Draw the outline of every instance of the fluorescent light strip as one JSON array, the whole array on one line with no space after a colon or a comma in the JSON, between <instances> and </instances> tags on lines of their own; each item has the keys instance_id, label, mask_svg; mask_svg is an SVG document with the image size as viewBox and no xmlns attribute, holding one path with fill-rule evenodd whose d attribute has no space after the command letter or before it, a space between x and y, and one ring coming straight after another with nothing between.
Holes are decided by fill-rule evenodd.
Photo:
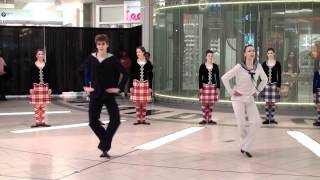
<instances>
[{"instance_id":1,"label":"fluorescent light strip","mask_svg":"<svg viewBox=\"0 0 320 180\"><path fill-rule=\"evenodd\" d=\"M319 158L320 156L320 144L308 136L303 133L299 131L287 131L288 134L302 144L307 148L317 155Z\"/></svg>"},{"instance_id":2,"label":"fluorescent light strip","mask_svg":"<svg viewBox=\"0 0 320 180\"><path fill-rule=\"evenodd\" d=\"M34 115L34 112L11 112L9 113L0 113L0 116L7 116L22 115ZM64 114L71 113L71 111L47 111L46 114Z\"/></svg>"},{"instance_id":3,"label":"fluorescent light strip","mask_svg":"<svg viewBox=\"0 0 320 180\"><path fill-rule=\"evenodd\" d=\"M62 125L58 126L44 127L28 129L20 130L9 131L12 133L20 134L21 133L28 133L33 132L46 131L60 129L64 129L80 127L88 126L88 123L82 123L78 124ZM109 121L103 121L101 122L108 123L109 123ZM121 122L127 121L125 120L121 120Z\"/></svg>"},{"instance_id":4,"label":"fluorescent light strip","mask_svg":"<svg viewBox=\"0 0 320 180\"><path fill-rule=\"evenodd\" d=\"M268 0L270 1L265 0L257 1L259 0L255 1L235 1L221 2L217 2L199 3L189 4L175 5L163 7L157 8L154 10L161 10L177 8L192 7L200 6L217 5L225 5L242 4L264 4L281 3L305 3L320 2L320 0Z\"/></svg>"},{"instance_id":5,"label":"fluorescent light strip","mask_svg":"<svg viewBox=\"0 0 320 180\"><path fill-rule=\"evenodd\" d=\"M10 3L0 3L0 8L8 9L12 9L15 8L15 5Z\"/></svg>"},{"instance_id":6,"label":"fluorescent light strip","mask_svg":"<svg viewBox=\"0 0 320 180\"><path fill-rule=\"evenodd\" d=\"M193 101L199 102L199 99L197 98L191 98L187 97L175 96L167 95L159 93L154 93L156 96L161 97L172 99L184 100ZM314 103L300 103L284 102L277 102L277 105L291 105L300 106L298 105L303 106L314 106ZM233 101L227 100L219 100L219 102L226 103L230 103ZM256 104L265 104L265 102L256 102Z\"/></svg>"},{"instance_id":7,"label":"fluorescent light strip","mask_svg":"<svg viewBox=\"0 0 320 180\"><path fill-rule=\"evenodd\" d=\"M178 139L188 135L194 133L203 129L205 127L191 127L175 133L173 134L168 135L153 141L143 144L139 146L135 147L135 149L146 150L150 150L160 146Z\"/></svg>"}]
</instances>

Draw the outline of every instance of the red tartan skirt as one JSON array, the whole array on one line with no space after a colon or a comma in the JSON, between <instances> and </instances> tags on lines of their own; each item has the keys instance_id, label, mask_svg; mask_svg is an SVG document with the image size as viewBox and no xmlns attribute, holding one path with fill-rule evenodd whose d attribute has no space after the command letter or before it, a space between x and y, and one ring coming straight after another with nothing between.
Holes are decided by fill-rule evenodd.
<instances>
[{"instance_id":1,"label":"red tartan skirt","mask_svg":"<svg viewBox=\"0 0 320 180\"><path fill-rule=\"evenodd\" d=\"M147 80L145 81L143 81L133 80L133 91L131 92L130 101L135 102L133 103L145 104L150 103L152 101L150 89L149 91L149 84Z\"/></svg>"},{"instance_id":2,"label":"red tartan skirt","mask_svg":"<svg viewBox=\"0 0 320 180\"><path fill-rule=\"evenodd\" d=\"M34 83L33 85L33 89L31 90L30 99L30 104L46 104L51 102L51 98L48 91L49 91L49 87L47 83L45 84L40 84Z\"/></svg>"},{"instance_id":3,"label":"red tartan skirt","mask_svg":"<svg viewBox=\"0 0 320 180\"><path fill-rule=\"evenodd\" d=\"M213 104L217 102L218 102L218 94L217 89L215 84L203 84L202 90L201 88L200 91L200 95L199 100L201 104Z\"/></svg>"}]
</instances>

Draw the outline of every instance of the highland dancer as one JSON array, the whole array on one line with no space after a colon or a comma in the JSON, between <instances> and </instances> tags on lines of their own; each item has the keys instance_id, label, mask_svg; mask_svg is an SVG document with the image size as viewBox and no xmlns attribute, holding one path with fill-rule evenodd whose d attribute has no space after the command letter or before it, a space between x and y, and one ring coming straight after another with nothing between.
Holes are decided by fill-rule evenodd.
<instances>
[{"instance_id":1,"label":"highland dancer","mask_svg":"<svg viewBox=\"0 0 320 180\"><path fill-rule=\"evenodd\" d=\"M213 51L207 49L206 54L206 62L200 65L199 72L199 99L201 104L201 108L203 117L203 120L198 123L201 124L210 124L214 125L218 123L212 120L212 114L214 106L214 104L218 101L219 97L220 82L219 77L219 70L218 66L214 62L214 60L213 55L214 55Z\"/></svg>"},{"instance_id":2,"label":"highland dancer","mask_svg":"<svg viewBox=\"0 0 320 180\"><path fill-rule=\"evenodd\" d=\"M131 78L129 84L131 95L130 94L130 99L134 104L135 102L137 118L137 122L133 123L135 125L143 124L148 125L150 125L150 123L146 121L146 104L151 103L152 99L151 96L152 90L153 68L153 67L150 61L145 58L145 55L146 51L144 47L141 46L136 49L136 54L138 58L137 61L133 62L131 72Z\"/></svg>"},{"instance_id":3,"label":"highland dancer","mask_svg":"<svg viewBox=\"0 0 320 180\"><path fill-rule=\"evenodd\" d=\"M268 48L267 53L268 59L262 65L264 71L268 78L268 82L263 92L262 93L262 98L263 98L265 102L265 106L266 120L262 123L265 124L278 124L274 117L275 111L275 103L279 101L280 99L281 76L281 66L280 62L275 60L275 50L272 48Z\"/></svg>"},{"instance_id":4,"label":"highland dancer","mask_svg":"<svg viewBox=\"0 0 320 180\"><path fill-rule=\"evenodd\" d=\"M49 125L45 122L45 118L46 104L50 103L51 98L50 97L51 93L51 89L49 89L49 70L47 66L46 65L45 57L45 53L43 49L37 49L36 54L36 60L34 64L32 64L30 72L31 76L31 81L30 88L29 93L30 91L30 104L34 104L35 120L35 125L32 125L31 128L38 127L48 127L51 125Z\"/></svg>"}]
</instances>

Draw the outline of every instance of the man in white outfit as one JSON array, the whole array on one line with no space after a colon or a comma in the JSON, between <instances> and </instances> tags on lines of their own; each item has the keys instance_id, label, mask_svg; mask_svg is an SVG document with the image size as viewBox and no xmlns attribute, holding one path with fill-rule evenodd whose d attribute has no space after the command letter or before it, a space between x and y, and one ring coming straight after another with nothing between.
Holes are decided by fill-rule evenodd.
<instances>
[{"instance_id":1,"label":"man in white outfit","mask_svg":"<svg viewBox=\"0 0 320 180\"><path fill-rule=\"evenodd\" d=\"M251 158L252 156L249 152L250 146L254 138L257 131L261 124L261 119L257 107L255 103L255 97L263 90L266 85L268 80L266 75L262 67L255 59L255 48L251 45L247 45L244 49L245 60L241 63L235 66L225 74L221 78L224 84L226 89L231 96L232 104L237 121L240 132L240 136L242 141L240 146L241 148L241 152L247 156L247 157ZM252 122L253 126L246 127L245 113L247 114L250 122ZM236 80L236 84L232 89L230 86L230 81L234 76ZM261 82L257 87L257 81L260 76Z\"/></svg>"}]
</instances>

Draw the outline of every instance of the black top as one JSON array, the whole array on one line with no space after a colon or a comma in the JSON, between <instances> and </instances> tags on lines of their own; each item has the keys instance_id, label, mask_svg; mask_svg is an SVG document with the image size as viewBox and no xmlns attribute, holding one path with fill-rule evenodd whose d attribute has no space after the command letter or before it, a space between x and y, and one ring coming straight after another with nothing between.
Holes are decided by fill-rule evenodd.
<instances>
[{"instance_id":1,"label":"black top","mask_svg":"<svg viewBox=\"0 0 320 180\"><path fill-rule=\"evenodd\" d=\"M84 68L89 70L91 81L91 87L95 89L94 90L90 95L91 98L98 98L103 95L107 95L110 94L105 91L106 89L111 88L118 88L121 90L123 90L129 76L127 72L120 63L118 59L114 56L110 54L111 55L101 62L99 62L99 61L95 56L91 55L88 56L85 62ZM81 76L82 82L84 83L83 86L87 86L86 81L84 76ZM120 73L124 74L122 79L120 83L119 84Z\"/></svg>"},{"instance_id":2,"label":"black top","mask_svg":"<svg viewBox=\"0 0 320 180\"><path fill-rule=\"evenodd\" d=\"M147 60L146 64L143 67L143 80L148 80L149 84L149 88L153 89L152 88L153 72L153 66L150 61ZM137 63L137 60L133 62L131 69L131 75L129 84L129 88L131 88L133 85L133 79L140 80L140 70L141 66Z\"/></svg>"},{"instance_id":3,"label":"black top","mask_svg":"<svg viewBox=\"0 0 320 180\"><path fill-rule=\"evenodd\" d=\"M279 88L281 87L281 72L282 74L281 66L280 62L276 61L276 63L271 69L271 82L269 82L269 80L268 79L268 83L272 83L276 83ZM268 78L269 79L269 67L268 67L266 62L268 62L266 61L264 62L263 62L262 66L264 71Z\"/></svg>"},{"instance_id":4,"label":"black top","mask_svg":"<svg viewBox=\"0 0 320 180\"><path fill-rule=\"evenodd\" d=\"M317 93L317 92L320 87L320 72L319 71L315 71L314 73L313 82L313 93Z\"/></svg>"},{"instance_id":5,"label":"black top","mask_svg":"<svg viewBox=\"0 0 320 180\"><path fill-rule=\"evenodd\" d=\"M36 63L33 63L30 68L30 78L29 89L32 89L33 87L33 83L40 83L40 69L34 64ZM43 79L44 83L48 83L50 86L50 75L49 70L47 64L43 67L42 72L43 70Z\"/></svg>"},{"instance_id":6,"label":"black top","mask_svg":"<svg viewBox=\"0 0 320 180\"><path fill-rule=\"evenodd\" d=\"M209 82L209 72L207 68L206 67L205 63L204 63L200 65L199 72L199 89L201 89L203 83L208 84ZM219 88L220 88L219 70L219 69L217 65L218 64L213 63L212 74L212 84L216 84L216 87Z\"/></svg>"}]
</instances>

